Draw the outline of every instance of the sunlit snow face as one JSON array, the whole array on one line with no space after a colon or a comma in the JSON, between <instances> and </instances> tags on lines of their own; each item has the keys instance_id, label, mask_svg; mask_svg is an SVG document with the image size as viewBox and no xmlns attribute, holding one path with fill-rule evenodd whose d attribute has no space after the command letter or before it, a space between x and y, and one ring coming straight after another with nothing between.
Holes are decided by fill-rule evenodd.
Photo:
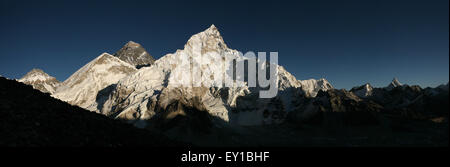
<instances>
[{"instance_id":1,"label":"sunlit snow face","mask_svg":"<svg viewBox=\"0 0 450 167\"><path fill-rule=\"evenodd\" d=\"M271 98L276 96L278 91L278 80L277 76L278 72L278 52L270 52L270 61L266 61L267 52L258 52L258 58L254 52L248 52L244 55L242 52L234 53L232 52L219 54L218 52L208 52L204 53L195 51L193 55L182 52L176 61L171 62L172 72L169 78L169 85L175 87L216 87L220 88L225 87L258 87L262 88L259 93L260 98Z\"/></svg>"}]
</instances>

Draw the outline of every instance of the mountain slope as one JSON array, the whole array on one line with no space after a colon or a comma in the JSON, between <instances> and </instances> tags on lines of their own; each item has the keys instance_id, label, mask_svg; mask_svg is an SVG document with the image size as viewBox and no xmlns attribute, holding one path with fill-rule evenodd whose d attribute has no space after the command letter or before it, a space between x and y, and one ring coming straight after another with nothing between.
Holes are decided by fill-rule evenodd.
<instances>
[{"instance_id":1,"label":"mountain slope","mask_svg":"<svg viewBox=\"0 0 450 167\"><path fill-rule=\"evenodd\" d=\"M90 112L63 102L32 88L32 87L16 81L6 79L0 76L0 146L105 146L109 147L128 146L176 146L181 144L173 142L161 134L146 130L138 129L130 125L117 120L113 120L102 115Z\"/></svg>"},{"instance_id":2,"label":"mountain slope","mask_svg":"<svg viewBox=\"0 0 450 167\"><path fill-rule=\"evenodd\" d=\"M45 93L54 93L57 87L59 86L60 82L55 78L49 75L40 69L33 69L24 76L17 81L33 86L33 88L37 89Z\"/></svg>"},{"instance_id":3,"label":"mountain slope","mask_svg":"<svg viewBox=\"0 0 450 167\"><path fill-rule=\"evenodd\" d=\"M61 84L53 95L53 97L60 99L74 105L76 105L89 110L94 111L97 109L97 96L99 92L102 92L102 90L116 83L122 78L136 71L135 67L107 53L103 53L98 57L87 64L81 68Z\"/></svg>"},{"instance_id":4,"label":"mountain slope","mask_svg":"<svg viewBox=\"0 0 450 167\"><path fill-rule=\"evenodd\" d=\"M152 65L154 63L155 59L139 44L132 41L129 41L127 44L114 54L114 56L134 66L139 69L139 68Z\"/></svg>"}]
</instances>

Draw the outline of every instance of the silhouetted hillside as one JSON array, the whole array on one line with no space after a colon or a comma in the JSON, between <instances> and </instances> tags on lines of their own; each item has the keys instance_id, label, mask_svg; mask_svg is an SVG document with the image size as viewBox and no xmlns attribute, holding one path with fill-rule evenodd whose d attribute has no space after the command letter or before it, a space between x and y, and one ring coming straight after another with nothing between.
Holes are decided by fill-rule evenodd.
<instances>
[{"instance_id":1,"label":"silhouetted hillside","mask_svg":"<svg viewBox=\"0 0 450 167\"><path fill-rule=\"evenodd\" d=\"M158 133L146 130L139 129L120 121L111 119L105 116L88 111L53 98L49 94L45 94L27 85L0 77L0 146L114 146L175 146L180 144L172 141Z\"/></svg>"}]
</instances>

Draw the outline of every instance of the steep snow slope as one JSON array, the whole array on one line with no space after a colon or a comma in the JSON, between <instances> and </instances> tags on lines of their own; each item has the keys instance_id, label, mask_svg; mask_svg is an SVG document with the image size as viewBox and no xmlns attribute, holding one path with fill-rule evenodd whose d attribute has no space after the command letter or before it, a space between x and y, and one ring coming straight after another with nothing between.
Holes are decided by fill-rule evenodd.
<instances>
[{"instance_id":1,"label":"steep snow slope","mask_svg":"<svg viewBox=\"0 0 450 167\"><path fill-rule=\"evenodd\" d=\"M53 95L55 97L62 100L89 110L93 111L97 110L97 102L96 102L98 93L109 86L114 86L113 84L117 83L120 79L136 71L135 67L107 53L103 53L98 57L90 62L81 68L61 84Z\"/></svg>"},{"instance_id":2,"label":"steep snow slope","mask_svg":"<svg viewBox=\"0 0 450 167\"><path fill-rule=\"evenodd\" d=\"M34 86L32 87L41 91L41 92L50 93L54 93L57 86L59 86L60 82L55 78L49 75L40 69L33 69L20 79L17 81Z\"/></svg>"},{"instance_id":3,"label":"steep snow slope","mask_svg":"<svg viewBox=\"0 0 450 167\"><path fill-rule=\"evenodd\" d=\"M200 106L211 114L226 122L243 125L255 125L277 123L282 121L287 113L293 108L293 97L302 94L315 95L319 89L332 89L331 85L324 79L319 80L299 81L282 67L277 65L278 96L271 99L259 98L258 93L261 88L236 85L232 87L223 87L219 78L226 78L227 65L222 63L222 59L235 59L240 62L246 58L239 56L239 52L228 48L216 27L213 24L210 28L191 37L182 50L178 50L172 54L168 54L159 59L150 67L144 67L137 72L120 80L103 105L99 112L112 117L134 121L139 126L145 127L145 121L163 112L170 112L167 107L176 102L188 106ZM193 81L204 79L208 76L212 81L196 87L192 87ZM199 72L189 68L196 64L201 64ZM301 92L302 85L307 93ZM208 61L208 64L202 64L201 61ZM183 109L177 108L177 112Z\"/></svg>"}]
</instances>

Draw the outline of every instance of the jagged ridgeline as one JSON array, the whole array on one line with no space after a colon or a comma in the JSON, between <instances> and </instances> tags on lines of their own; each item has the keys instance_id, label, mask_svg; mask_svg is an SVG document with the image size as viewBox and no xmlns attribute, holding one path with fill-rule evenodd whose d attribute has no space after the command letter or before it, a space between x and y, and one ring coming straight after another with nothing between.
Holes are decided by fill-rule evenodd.
<instances>
[{"instance_id":1,"label":"jagged ridgeline","mask_svg":"<svg viewBox=\"0 0 450 167\"><path fill-rule=\"evenodd\" d=\"M198 56L208 54L213 56L205 57L214 60L219 60L223 57L239 60L244 60L238 51L228 48L217 27L213 25L205 30L190 37L183 48L154 60L141 45L130 41L114 55L104 53L81 68L65 81L52 87L54 91L48 91L56 98L115 119L125 120L139 127L150 127L152 121L161 122L182 116L197 121L197 116L213 125L217 123L231 125L258 125L281 124L288 120L297 124L304 124L308 123L334 125L352 126L357 125L378 124L383 121L387 112L391 116L401 116L417 119L432 119L442 117L448 117L448 113L441 110L449 104L444 102L441 108L432 101L440 101L448 97L448 84L435 88L429 88L423 89L417 86L402 85L396 78L385 88L375 88L368 84L356 87L349 91L336 89L325 79L298 80L281 65L276 66L278 72L276 78L278 85L277 96L269 99L259 98L258 94L259 88L244 86L222 87L216 87L214 82L198 87L180 87L173 83L190 82L185 76L193 76L192 71L186 71L182 65L184 60L191 60L189 65L200 64ZM226 73L226 69L220 61L210 61L212 63L201 65L201 72L207 77L214 78ZM39 82L27 82L37 88ZM204 118L204 113L212 118ZM203 113L196 116L195 111Z\"/></svg>"},{"instance_id":2,"label":"jagged ridgeline","mask_svg":"<svg viewBox=\"0 0 450 167\"><path fill-rule=\"evenodd\" d=\"M314 97L319 90L326 90L334 88L324 79L299 81L281 66L277 66L278 70L277 80L279 84L278 95L275 100L258 98L258 89L245 86L241 87L216 88L210 85L194 88L173 87L173 82L190 82L182 79L187 72L180 67L175 65L188 58L207 53L216 53L210 55L227 56L237 59L243 59L236 50L229 49L225 43L217 28L213 25L204 31L192 36L188 41L183 49L171 54L166 55L155 61L140 44L130 41L114 55L104 53L84 66L63 82L55 86L52 96L74 105L115 118L129 121L143 127L147 126L146 122L161 111L166 111L174 102L190 106L204 106L203 109L212 116L220 119L230 124L245 125L257 125L279 123L283 121L288 113L296 108L293 99L297 96ZM207 73L211 76L218 76L226 72L221 63L214 61L201 69L203 73ZM279 112L281 106L284 111Z\"/></svg>"},{"instance_id":3,"label":"jagged ridgeline","mask_svg":"<svg viewBox=\"0 0 450 167\"><path fill-rule=\"evenodd\" d=\"M59 86L60 82L55 78L51 76L50 76L42 70L40 69L33 69L20 79L17 81L30 85L32 85L34 88L46 93L54 93L57 87Z\"/></svg>"}]
</instances>

